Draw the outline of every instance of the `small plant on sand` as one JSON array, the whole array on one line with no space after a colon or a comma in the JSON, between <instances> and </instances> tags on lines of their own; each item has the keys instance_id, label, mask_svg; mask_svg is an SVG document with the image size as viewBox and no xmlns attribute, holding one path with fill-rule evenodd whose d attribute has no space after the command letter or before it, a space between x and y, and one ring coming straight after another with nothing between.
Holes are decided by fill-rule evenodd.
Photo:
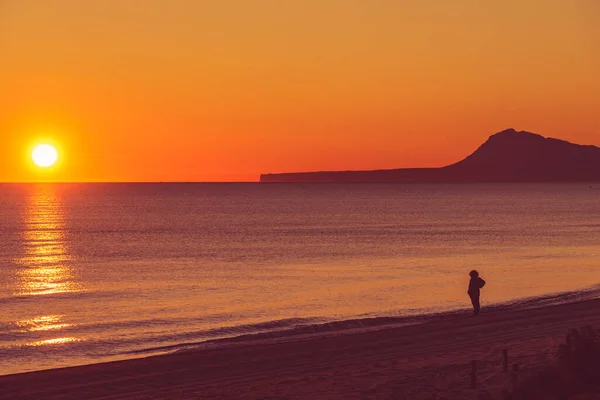
<instances>
[{"instance_id":1,"label":"small plant on sand","mask_svg":"<svg viewBox=\"0 0 600 400\"><path fill-rule=\"evenodd\" d=\"M556 365L547 368L534 377L523 381L510 398L515 400L530 399L566 399L570 400L579 399L600 399L600 332L586 326L578 330L574 329L569 332L564 343L559 346Z\"/></svg>"},{"instance_id":2,"label":"small plant on sand","mask_svg":"<svg viewBox=\"0 0 600 400\"><path fill-rule=\"evenodd\" d=\"M596 331L587 325L579 330L572 330L567 336L566 343L559 345L558 356L558 365L562 380L569 385L572 389L583 388L594 388L598 389L600 384L600 331Z\"/></svg>"}]
</instances>

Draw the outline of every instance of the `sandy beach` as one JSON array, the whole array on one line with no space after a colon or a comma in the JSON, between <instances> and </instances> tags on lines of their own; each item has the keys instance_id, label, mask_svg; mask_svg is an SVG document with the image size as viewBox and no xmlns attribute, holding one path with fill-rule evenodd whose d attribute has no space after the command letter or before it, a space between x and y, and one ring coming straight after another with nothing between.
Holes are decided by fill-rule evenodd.
<instances>
[{"instance_id":1,"label":"sandy beach","mask_svg":"<svg viewBox=\"0 0 600 400\"><path fill-rule=\"evenodd\" d=\"M222 347L108 363L4 376L0 377L0 399L100 398L105 399L143 398L290 398L311 399L388 398L413 399L474 398L493 394L499 387L510 388L509 375L497 371L502 359L502 349L508 349L510 365L518 362L522 376L533 372L552 360L558 346L570 329L586 325L600 326L600 299L521 310L493 310L476 317L465 314L441 317L423 324L325 337L305 337L300 340L275 343L263 342L230 343ZM478 376L482 380L492 375L477 391L470 389L469 373L471 360L479 360Z\"/></svg>"}]
</instances>

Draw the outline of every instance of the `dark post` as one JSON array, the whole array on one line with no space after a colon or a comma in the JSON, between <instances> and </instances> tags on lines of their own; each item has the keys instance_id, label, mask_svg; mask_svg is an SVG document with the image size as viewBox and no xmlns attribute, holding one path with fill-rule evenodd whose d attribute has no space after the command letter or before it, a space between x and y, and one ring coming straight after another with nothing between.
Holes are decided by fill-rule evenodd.
<instances>
[{"instance_id":1,"label":"dark post","mask_svg":"<svg viewBox=\"0 0 600 400\"><path fill-rule=\"evenodd\" d=\"M477 383L476 377L477 361L473 360L472 362L471 360L471 387L472 389L476 389Z\"/></svg>"},{"instance_id":2,"label":"dark post","mask_svg":"<svg viewBox=\"0 0 600 400\"><path fill-rule=\"evenodd\" d=\"M513 364L512 373L512 382L513 390L514 392L517 388L517 376L519 368L519 364Z\"/></svg>"},{"instance_id":3,"label":"dark post","mask_svg":"<svg viewBox=\"0 0 600 400\"><path fill-rule=\"evenodd\" d=\"M507 373L508 371L508 351L507 349L503 349L502 354L503 352L503 372Z\"/></svg>"}]
</instances>

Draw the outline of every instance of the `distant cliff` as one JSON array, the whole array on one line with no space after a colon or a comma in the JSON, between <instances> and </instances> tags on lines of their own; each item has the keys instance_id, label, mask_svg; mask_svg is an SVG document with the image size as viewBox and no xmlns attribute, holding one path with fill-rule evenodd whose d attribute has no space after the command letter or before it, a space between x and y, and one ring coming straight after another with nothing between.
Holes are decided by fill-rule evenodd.
<instances>
[{"instance_id":1,"label":"distant cliff","mask_svg":"<svg viewBox=\"0 0 600 400\"><path fill-rule=\"evenodd\" d=\"M261 175L260 182L378 182L435 183L487 182L600 182L600 148L593 146L578 145L561 140L550 138L527 132L507 129L492 136L473 153L461 161L441 168L420 168L362 171L342 171L265 174Z\"/></svg>"}]
</instances>

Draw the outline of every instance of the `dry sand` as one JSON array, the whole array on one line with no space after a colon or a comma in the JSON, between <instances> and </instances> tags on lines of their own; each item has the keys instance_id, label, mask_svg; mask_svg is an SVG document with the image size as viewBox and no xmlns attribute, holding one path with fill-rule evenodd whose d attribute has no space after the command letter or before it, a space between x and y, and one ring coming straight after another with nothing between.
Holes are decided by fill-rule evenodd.
<instances>
[{"instance_id":1,"label":"dry sand","mask_svg":"<svg viewBox=\"0 0 600 400\"><path fill-rule=\"evenodd\" d=\"M91 399L162 398L341 399L428 399L499 398L499 386L510 388L510 375L499 372L475 390L469 389L470 360L480 360L479 380L488 377L501 366L502 348L508 348L510 364L519 363L522 377L553 360L558 345L570 329L586 325L600 326L600 299L576 303L550 306L536 309L484 311L478 318L466 314L441 317L424 324L280 343L251 343L116 362L4 376L0 378L0 399L41 399L64 398Z\"/></svg>"}]
</instances>

